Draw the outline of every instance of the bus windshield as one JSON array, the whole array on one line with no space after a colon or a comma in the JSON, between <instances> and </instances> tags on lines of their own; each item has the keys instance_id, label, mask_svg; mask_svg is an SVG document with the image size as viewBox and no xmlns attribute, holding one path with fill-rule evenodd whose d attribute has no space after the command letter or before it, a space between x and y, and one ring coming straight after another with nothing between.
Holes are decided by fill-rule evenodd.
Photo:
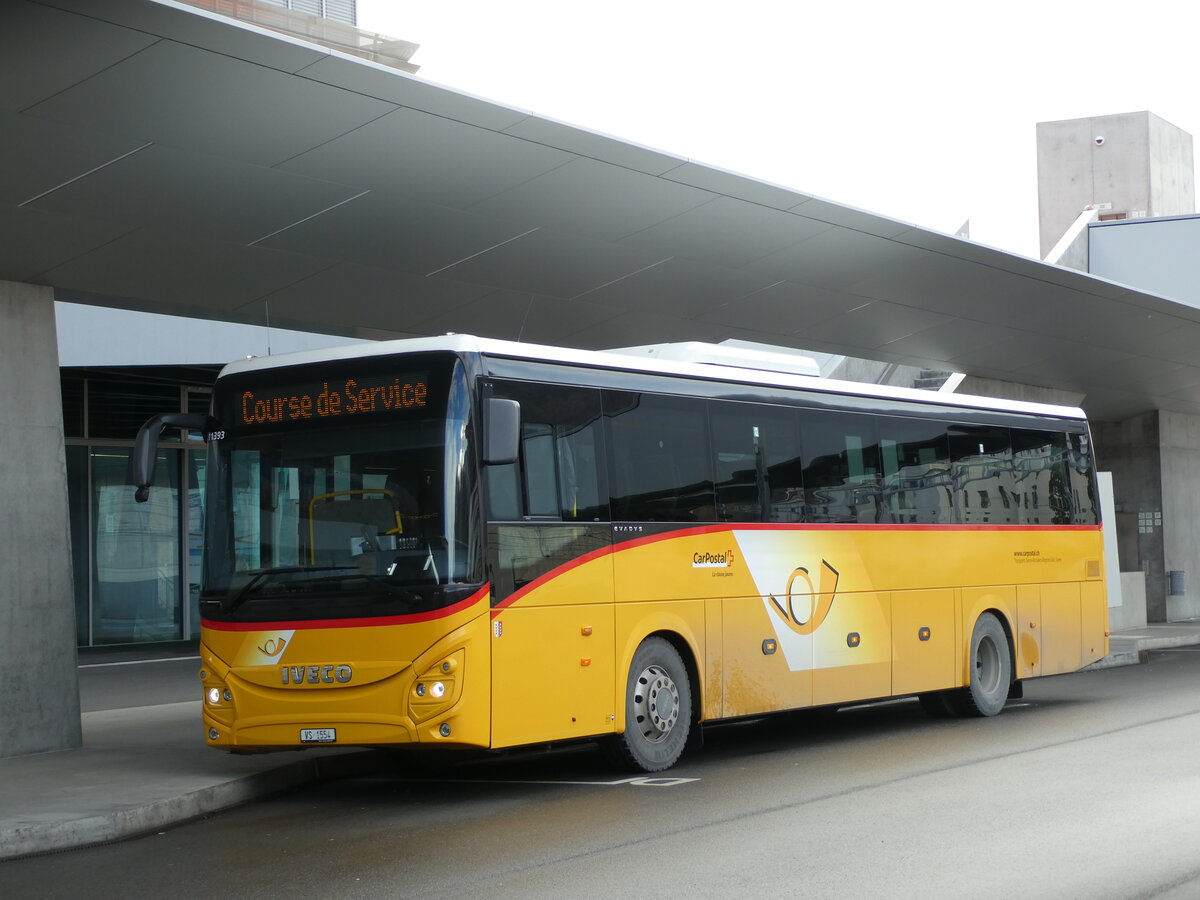
<instances>
[{"instance_id":1,"label":"bus windshield","mask_svg":"<svg viewBox=\"0 0 1200 900\"><path fill-rule=\"evenodd\" d=\"M201 607L205 618L248 620L375 616L427 610L456 601L458 594L447 586L466 586L480 579L474 468L470 445L470 404L465 373L452 356L376 359L266 370L219 381L214 398L217 440L213 440L207 488L209 516Z\"/></svg>"}]
</instances>

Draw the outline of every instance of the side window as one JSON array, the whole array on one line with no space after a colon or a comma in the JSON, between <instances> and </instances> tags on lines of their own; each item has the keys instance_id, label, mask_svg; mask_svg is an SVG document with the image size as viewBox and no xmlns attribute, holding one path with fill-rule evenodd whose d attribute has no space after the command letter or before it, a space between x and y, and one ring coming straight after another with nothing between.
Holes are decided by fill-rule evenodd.
<instances>
[{"instance_id":1,"label":"side window","mask_svg":"<svg viewBox=\"0 0 1200 900\"><path fill-rule=\"evenodd\" d=\"M801 436L804 462L803 477L806 520L812 522L845 523L872 523L878 521L878 505L880 485L880 467L875 422L870 416L860 414L809 411L801 414Z\"/></svg>"},{"instance_id":2,"label":"side window","mask_svg":"<svg viewBox=\"0 0 1200 900\"><path fill-rule=\"evenodd\" d=\"M623 521L714 522L715 508L708 445L706 407L702 400L661 395L605 390L604 409L609 424L613 519Z\"/></svg>"},{"instance_id":3,"label":"side window","mask_svg":"<svg viewBox=\"0 0 1200 900\"><path fill-rule=\"evenodd\" d=\"M893 418L879 420L880 453L882 468L879 521L899 523L946 524L954 521L953 490L949 449L944 423L930 420Z\"/></svg>"},{"instance_id":4,"label":"side window","mask_svg":"<svg viewBox=\"0 0 1200 900\"><path fill-rule=\"evenodd\" d=\"M495 382L493 395L517 401L521 407L521 449L519 461L511 465L488 467L490 517L494 520L518 520L526 517L570 521L602 521L608 518L607 502L603 497L601 470L601 412L600 391L576 387L518 382Z\"/></svg>"},{"instance_id":5,"label":"side window","mask_svg":"<svg viewBox=\"0 0 1200 900\"><path fill-rule=\"evenodd\" d=\"M1085 433L1072 433L1066 435L1067 449L1067 473L1069 481L1069 497L1073 513L1073 524L1082 525L1095 525L1099 523L1099 502L1094 492L1095 478L1094 470L1095 463L1089 436Z\"/></svg>"},{"instance_id":6,"label":"side window","mask_svg":"<svg viewBox=\"0 0 1200 900\"><path fill-rule=\"evenodd\" d=\"M1011 431L1016 487L1021 509L1021 523L1026 524L1072 524L1073 518L1066 435L1060 432L1015 429Z\"/></svg>"},{"instance_id":7,"label":"side window","mask_svg":"<svg viewBox=\"0 0 1200 900\"><path fill-rule=\"evenodd\" d=\"M1009 433L1007 427L952 425L948 429L953 481L959 521L966 524L1016 524L1021 520Z\"/></svg>"},{"instance_id":8,"label":"side window","mask_svg":"<svg viewBox=\"0 0 1200 900\"><path fill-rule=\"evenodd\" d=\"M802 487L799 443L796 416L791 409L747 403L713 402L710 411L718 521L767 522L802 522L804 501Z\"/></svg>"}]
</instances>

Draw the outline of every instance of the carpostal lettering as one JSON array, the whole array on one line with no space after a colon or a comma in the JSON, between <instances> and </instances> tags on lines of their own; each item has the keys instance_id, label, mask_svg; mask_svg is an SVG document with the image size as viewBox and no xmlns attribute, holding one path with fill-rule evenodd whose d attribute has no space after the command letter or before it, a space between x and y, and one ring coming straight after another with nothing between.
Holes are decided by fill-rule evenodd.
<instances>
[{"instance_id":1,"label":"carpostal lettering","mask_svg":"<svg viewBox=\"0 0 1200 900\"><path fill-rule=\"evenodd\" d=\"M340 385L331 386L329 382L322 382L319 390L302 390L264 393L247 390L241 396L241 420L244 425L260 425L326 419L338 416L424 409L428 400L428 386L423 376L410 379L396 377L382 384L364 383L352 377Z\"/></svg>"},{"instance_id":2,"label":"carpostal lettering","mask_svg":"<svg viewBox=\"0 0 1200 900\"><path fill-rule=\"evenodd\" d=\"M693 555L692 568L725 568L733 565L734 554L732 550L728 550L720 553L704 552L697 552Z\"/></svg>"}]
</instances>

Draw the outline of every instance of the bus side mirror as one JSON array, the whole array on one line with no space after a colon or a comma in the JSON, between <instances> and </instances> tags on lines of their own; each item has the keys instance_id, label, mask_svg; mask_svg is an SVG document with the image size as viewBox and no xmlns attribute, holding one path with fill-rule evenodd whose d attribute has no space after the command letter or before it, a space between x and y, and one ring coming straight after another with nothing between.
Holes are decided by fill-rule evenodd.
<instances>
[{"instance_id":1,"label":"bus side mirror","mask_svg":"<svg viewBox=\"0 0 1200 900\"><path fill-rule=\"evenodd\" d=\"M153 482L158 440L164 427L175 426L189 431L194 430L204 431L207 440L211 419L207 414L179 413L163 413L151 417L138 431L133 452L133 466L134 482L136 486L135 501L141 503L148 499L150 486Z\"/></svg>"},{"instance_id":2,"label":"bus side mirror","mask_svg":"<svg viewBox=\"0 0 1200 900\"><path fill-rule=\"evenodd\" d=\"M506 465L516 462L519 454L520 406L518 402L510 399L489 398L486 407L484 446L484 465Z\"/></svg>"}]
</instances>

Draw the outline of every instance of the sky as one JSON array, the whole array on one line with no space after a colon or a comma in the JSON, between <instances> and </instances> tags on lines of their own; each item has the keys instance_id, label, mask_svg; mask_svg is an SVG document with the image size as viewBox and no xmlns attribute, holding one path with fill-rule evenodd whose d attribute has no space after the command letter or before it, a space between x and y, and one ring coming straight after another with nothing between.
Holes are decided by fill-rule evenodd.
<instances>
[{"instance_id":1,"label":"sky","mask_svg":"<svg viewBox=\"0 0 1200 900\"><path fill-rule=\"evenodd\" d=\"M1036 122L1148 110L1194 135L1200 130L1196 28L1200 13L1190 1L955 0L813 2L632 0L569 3L562 0L424 0L358 0L358 26L417 43L418 77L558 120L939 231L953 233L969 218L973 241L1037 257Z\"/></svg>"}]
</instances>

